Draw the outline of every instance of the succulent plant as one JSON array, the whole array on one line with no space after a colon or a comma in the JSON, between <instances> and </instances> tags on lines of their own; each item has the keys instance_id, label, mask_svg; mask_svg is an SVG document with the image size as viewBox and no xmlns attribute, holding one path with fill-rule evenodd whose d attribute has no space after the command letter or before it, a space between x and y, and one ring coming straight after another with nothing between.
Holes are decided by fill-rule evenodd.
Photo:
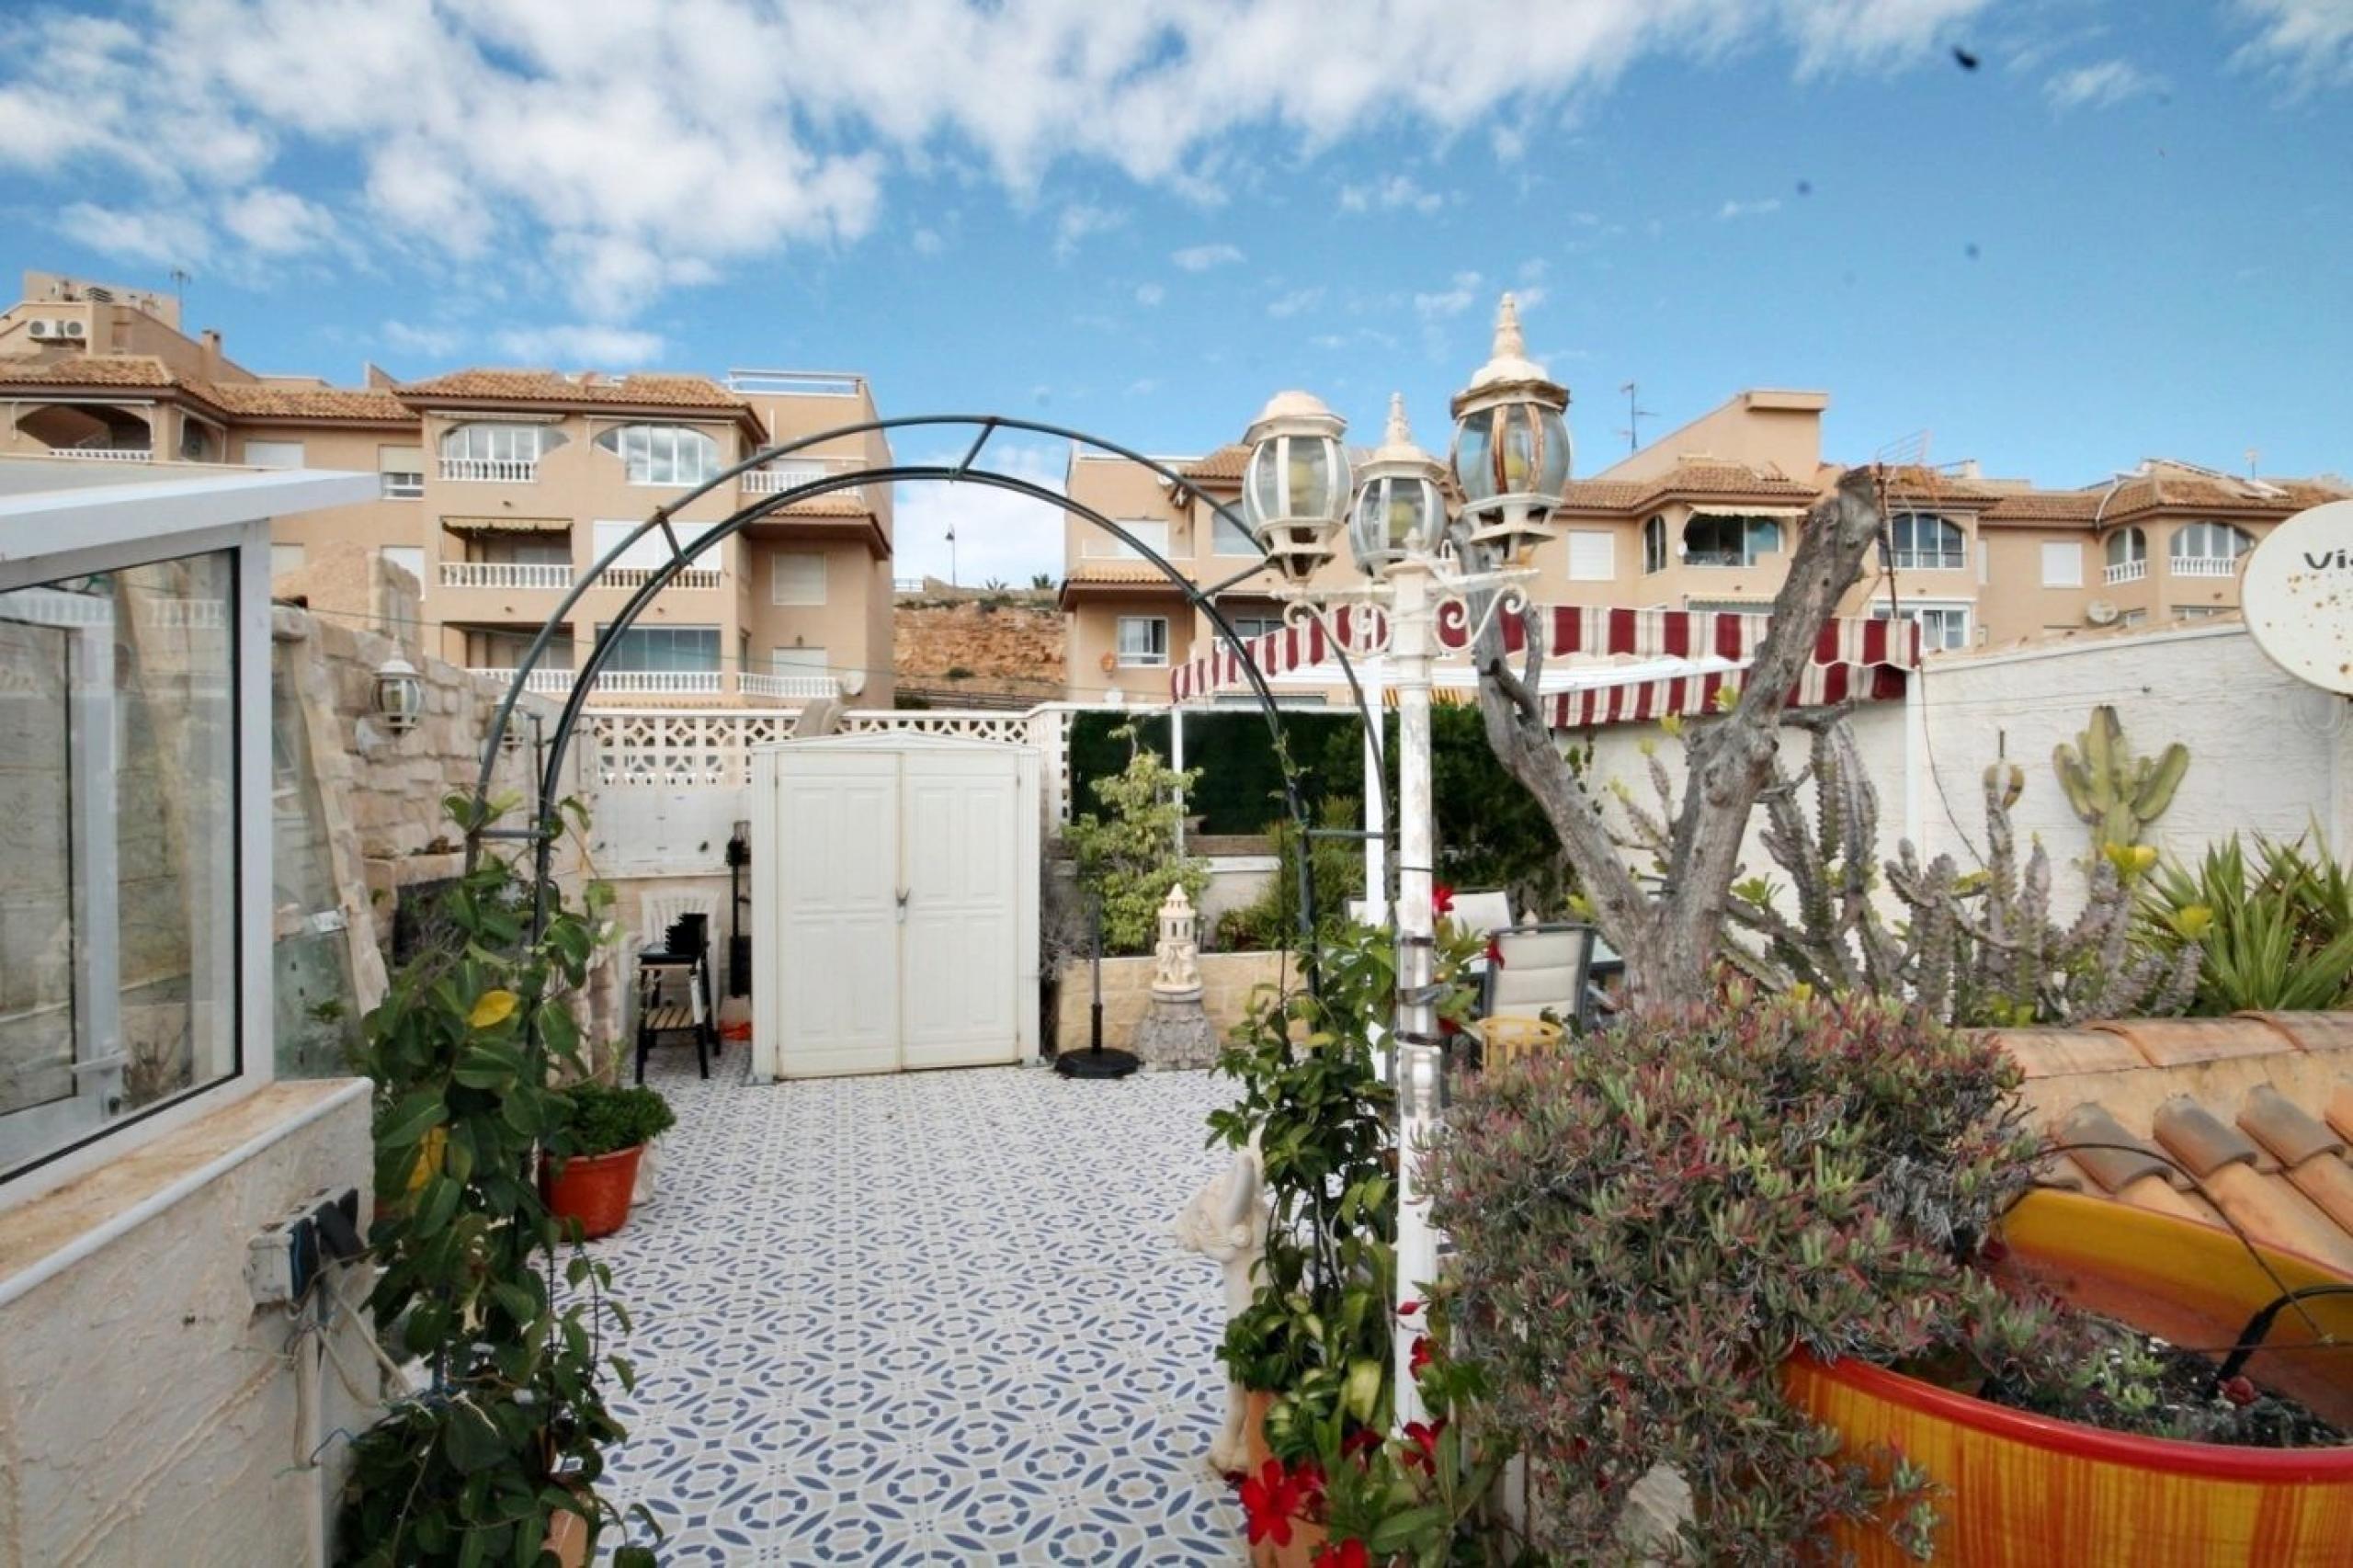
<instances>
[{"instance_id":1,"label":"succulent plant","mask_svg":"<svg viewBox=\"0 0 2353 1568\"><path fill-rule=\"evenodd\" d=\"M2177 741L2154 758L2131 754L2114 706L2103 704L2094 709L2090 723L2078 736L2079 750L2063 742L2053 751L2054 767L2073 809L2093 830L2096 850L2137 846L2147 827L2168 808L2190 762L2188 749Z\"/></svg>"}]
</instances>

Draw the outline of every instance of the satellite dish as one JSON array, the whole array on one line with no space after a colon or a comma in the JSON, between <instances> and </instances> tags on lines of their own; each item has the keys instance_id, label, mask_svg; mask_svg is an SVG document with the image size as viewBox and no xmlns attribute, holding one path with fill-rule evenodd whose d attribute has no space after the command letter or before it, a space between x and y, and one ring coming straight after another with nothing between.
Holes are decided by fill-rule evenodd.
<instances>
[{"instance_id":1,"label":"satellite dish","mask_svg":"<svg viewBox=\"0 0 2353 1568\"><path fill-rule=\"evenodd\" d=\"M2119 607L2109 600L2097 599L2088 603L2086 608L2086 620L2094 627L2105 627L2114 624L2120 618Z\"/></svg>"},{"instance_id":2,"label":"satellite dish","mask_svg":"<svg viewBox=\"0 0 2353 1568\"><path fill-rule=\"evenodd\" d=\"M2353 501L2336 501L2291 516L2260 541L2247 560L2242 577L2241 602L2244 618L2258 647L2287 674L2336 693L2353 695Z\"/></svg>"},{"instance_id":3,"label":"satellite dish","mask_svg":"<svg viewBox=\"0 0 2353 1568\"><path fill-rule=\"evenodd\" d=\"M843 673L839 678L839 684L845 695L855 698L862 694L866 685L866 677L864 670L850 670Z\"/></svg>"}]
</instances>

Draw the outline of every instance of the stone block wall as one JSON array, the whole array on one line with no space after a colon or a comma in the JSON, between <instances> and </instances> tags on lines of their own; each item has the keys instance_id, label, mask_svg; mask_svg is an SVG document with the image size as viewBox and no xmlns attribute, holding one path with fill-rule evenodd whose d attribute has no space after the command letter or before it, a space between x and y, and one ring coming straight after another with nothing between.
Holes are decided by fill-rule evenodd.
<instances>
[{"instance_id":1,"label":"stone block wall","mask_svg":"<svg viewBox=\"0 0 2353 1568\"><path fill-rule=\"evenodd\" d=\"M1252 996L1262 985L1295 985L1298 972L1288 954L1270 952L1199 954L1204 1009L1221 1039L1244 1018ZM1126 1050L1151 1005L1150 988L1156 964L1152 957L1107 958L1102 963L1105 1047ZM1088 960L1066 960L1061 971L1056 1010L1057 1049L1063 1051L1086 1050L1090 1038L1091 978Z\"/></svg>"}]
</instances>

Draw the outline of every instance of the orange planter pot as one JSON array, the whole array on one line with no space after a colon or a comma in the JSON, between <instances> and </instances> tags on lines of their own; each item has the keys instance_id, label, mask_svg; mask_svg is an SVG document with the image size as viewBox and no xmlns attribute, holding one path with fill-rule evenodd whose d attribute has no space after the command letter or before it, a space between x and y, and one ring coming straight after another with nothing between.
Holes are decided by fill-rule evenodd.
<instances>
[{"instance_id":1,"label":"orange planter pot","mask_svg":"<svg viewBox=\"0 0 2353 1568\"><path fill-rule=\"evenodd\" d=\"M1328 1542L1328 1529L1322 1524L1294 1519L1290 1544L1279 1547L1269 1540L1250 1547L1253 1568L1308 1568L1315 1553ZM1248 1396L1245 1432L1249 1474L1256 1475L1272 1454L1264 1434L1264 1419L1276 1396L1272 1392L1252 1392Z\"/></svg>"},{"instance_id":2,"label":"orange planter pot","mask_svg":"<svg viewBox=\"0 0 2353 1568\"><path fill-rule=\"evenodd\" d=\"M580 1221L584 1236L593 1240L619 1230L627 1220L643 1145L608 1154L550 1159L542 1169L541 1195L555 1217Z\"/></svg>"},{"instance_id":3,"label":"orange planter pot","mask_svg":"<svg viewBox=\"0 0 2353 1568\"><path fill-rule=\"evenodd\" d=\"M1844 1437L1849 1452L1893 1448L1941 1485L1937 1561L1988 1568L2224 1568L2353 1562L2353 1449L2274 1450L2154 1439L2106 1432L1992 1404L1863 1363L1797 1358L1785 1372L1791 1399ZM2279 1290L2234 1237L2211 1228L2069 1193L2035 1192L2004 1220L2008 1271L2040 1282L2070 1301L2184 1345L2228 1345ZM2353 1370L2341 1351L2295 1354L2315 1336L2292 1309L2281 1313L2248 1374L2341 1424L2353 1403ZM2303 1257L2264 1249L2264 1258L2290 1289L2345 1280ZM1838 1541L1869 1565L1911 1562L1881 1532L1841 1529ZM2353 1338L2353 1297L2333 1296L2304 1302L2320 1329L2337 1339Z\"/></svg>"}]
</instances>

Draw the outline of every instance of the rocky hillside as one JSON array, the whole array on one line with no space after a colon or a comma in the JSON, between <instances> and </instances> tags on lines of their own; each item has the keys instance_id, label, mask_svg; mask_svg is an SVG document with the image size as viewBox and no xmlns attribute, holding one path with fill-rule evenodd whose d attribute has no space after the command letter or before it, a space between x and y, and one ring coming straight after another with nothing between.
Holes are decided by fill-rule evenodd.
<instances>
[{"instance_id":1,"label":"rocky hillside","mask_svg":"<svg viewBox=\"0 0 2353 1568\"><path fill-rule=\"evenodd\" d=\"M969 701L977 706L1020 706L1061 697L1063 684L1063 621L1051 590L983 590L954 587L928 578L920 591L899 594L894 607L894 663L898 688L903 695L919 695L939 707Z\"/></svg>"}]
</instances>

